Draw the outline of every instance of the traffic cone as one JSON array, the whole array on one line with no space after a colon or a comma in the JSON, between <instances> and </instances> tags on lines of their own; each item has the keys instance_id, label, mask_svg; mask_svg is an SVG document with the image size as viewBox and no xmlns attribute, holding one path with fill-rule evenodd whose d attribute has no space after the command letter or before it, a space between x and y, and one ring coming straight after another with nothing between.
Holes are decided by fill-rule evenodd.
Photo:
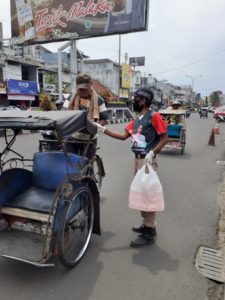
<instances>
[{"instance_id":1,"label":"traffic cone","mask_svg":"<svg viewBox=\"0 0 225 300\"><path fill-rule=\"evenodd\" d=\"M214 127L211 132L209 140L208 145L215 146L215 136Z\"/></svg>"},{"instance_id":2,"label":"traffic cone","mask_svg":"<svg viewBox=\"0 0 225 300\"><path fill-rule=\"evenodd\" d=\"M220 134L219 125L217 122L214 128L214 133L216 134Z\"/></svg>"}]
</instances>

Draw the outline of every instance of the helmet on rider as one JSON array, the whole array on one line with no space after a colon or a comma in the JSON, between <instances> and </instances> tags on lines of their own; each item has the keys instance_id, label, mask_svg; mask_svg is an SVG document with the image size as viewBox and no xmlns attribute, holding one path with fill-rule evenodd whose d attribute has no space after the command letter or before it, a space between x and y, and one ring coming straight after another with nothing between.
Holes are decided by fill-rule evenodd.
<instances>
[{"instance_id":1,"label":"helmet on rider","mask_svg":"<svg viewBox=\"0 0 225 300\"><path fill-rule=\"evenodd\" d=\"M140 88L135 92L134 97L134 102L135 100L135 99L139 98L143 99L143 97L146 101L146 105L144 106L149 107L150 107L151 103L152 104L154 97L154 95L151 89L147 87L142 87L144 88Z\"/></svg>"}]
</instances>

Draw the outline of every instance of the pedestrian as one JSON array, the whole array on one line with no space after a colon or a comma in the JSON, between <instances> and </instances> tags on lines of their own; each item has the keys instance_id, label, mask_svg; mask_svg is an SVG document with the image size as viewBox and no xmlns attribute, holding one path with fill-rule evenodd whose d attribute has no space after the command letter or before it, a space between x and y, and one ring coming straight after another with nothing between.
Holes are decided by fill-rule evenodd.
<instances>
[{"instance_id":1,"label":"pedestrian","mask_svg":"<svg viewBox=\"0 0 225 300\"><path fill-rule=\"evenodd\" d=\"M76 80L76 90L69 103L68 110L79 110L86 111L89 120L100 124L103 126L107 124L108 117L108 113L105 104L104 99L100 96L97 93L92 86L92 81L91 76L87 74L82 73L77 75ZM97 136L91 137L91 135L83 132L75 132L70 139L72 141L76 141L75 151L79 150L81 153L85 150L85 146L84 141L91 141L86 155L89 159L93 158L96 152L97 142Z\"/></svg>"},{"instance_id":2,"label":"pedestrian","mask_svg":"<svg viewBox=\"0 0 225 300\"><path fill-rule=\"evenodd\" d=\"M135 156L135 172L143 166L147 162L151 164L154 170L157 170L157 166L156 156L168 141L168 139L165 125L159 113L152 111L150 107L154 99L154 95L150 88L140 88L135 92L133 108L138 113L137 117L127 125L122 133L120 132L113 131L101 125L97 124L99 132L103 132L110 137L121 140L125 140L131 136L131 148ZM130 246L135 248L146 246L154 242L156 233L156 211L141 211L142 223L139 227L132 227L132 231L140 234L135 240L131 241Z\"/></svg>"},{"instance_id":3,"label":"pedestrian","mask_svg":"<svg viewBox=\"0 0 225 300\"><path fill-rule=\"evenodd\" d=\"M41 111L53 111L57 110L57 109L54 103L51 102L50 96L46 95L41 101L39 107Z\"/></svg>"}]
</instances>

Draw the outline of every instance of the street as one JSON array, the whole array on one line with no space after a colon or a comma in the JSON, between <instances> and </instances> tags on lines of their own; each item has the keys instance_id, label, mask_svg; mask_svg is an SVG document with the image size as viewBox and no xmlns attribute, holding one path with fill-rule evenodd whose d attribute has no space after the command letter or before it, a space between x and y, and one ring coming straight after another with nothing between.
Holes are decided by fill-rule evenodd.
<instances>
[{"instance_id":1,"label":"street","mask_svg":"<svg viewBox=\"0 0 225 300\"><path fill-rule=\"evenodd\" d=\"M216 229L219 210L217 196L224 169L216 164L216 159L224 160L224 151L223 134L216 136L216 147L208 146L209 136L215 122L211 115L206 119L200 119L198 114L191 113L190 118L186 119L187 131L187 143L184 155L179 152L167 150L158 155L159 175L164 189L165 203L165 211L158 214L157 221L157 238L155 244L141 249L133 249L129 247L130 240L136 237L131 230L132 225L139 225L141 219L138 212L128 208L128 194L134 171L133 155L130 150L130 141L118 141L103 135L99 136L100 154L103 159L107 176L104 180L101 195L101 216L102 236L93 236L88 251L81 263L72 270L68 271L58 262L55 268L40 269L24 264L0 259L1 299L20 300L45 300L49 299L62 300L76 299L83 300L134 300L138 299L165 300L205 300L207 293L207 280L199 275L193 265L195 254L199 245L206 245L210 247L216 247ZM31 157L31 153L37 149L39 134L20 136L14 149L22 151L24 155ZM122 130L125 124L109 125L114 130ZM220 130L224 131L225 124L220 124Z\"/></svg>"}]
</instances>

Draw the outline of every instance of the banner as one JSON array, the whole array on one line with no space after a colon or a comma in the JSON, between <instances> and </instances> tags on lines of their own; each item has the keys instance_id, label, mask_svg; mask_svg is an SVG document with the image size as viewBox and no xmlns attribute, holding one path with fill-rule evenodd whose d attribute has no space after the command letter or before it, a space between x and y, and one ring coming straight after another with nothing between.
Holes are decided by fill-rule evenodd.
<instances>
[{"instance_id":1,"label":"banner","mask_svg":"<svg viewBox=\"0 0 225 300\"><path fill-rule=\"evenodd\" d=\"M0 94L7 94L6 87L6 82L4 81L0 81Z\"/></svg>"},{"instance_id":2,"label":"banner","mask_svg":"<svg viewBox=\"0 0 225 300\"><path fill-rule=\"evenodd\" d=\"M144 66L145 64L145 57L132 57L130 58L129 59L129 64L133 66L133 67L140 66Z\"/></svg>"},{"instance_id":3,"label":"banner","mask_svg":"<svg viewBox=\"0 0 225 300\"><path fill-rule=\"evenodd\" d=\"M13 80L11 79L7 81L7 84L8 94L25 95L37 95L38 93L38 89L37 82L29 81L17 80Z\"/></svg>"},{"instance_id":4,"label":"banner","mask_svg":"<svg viewBox=\"0 0 225 300\"><path fill-rule=\"evenodd\" d=\"M120 98L129 98L129 90L125 89L120 89Z\"/></svg>"},{"instance_id":5,"label":"banner","mask_svg":"<svg viewBox=\"0 0 225 300\"><path fill-rule=\"evenodd\" d=\"M55 84L48 84L44 83L43 86L43 91L49 93L55 93L56 89L56 88Z\"/></svg>"},{"instance_id":6,"label":"banner","mask_svg":"<svg viewBox=\"0 0 225 300\"><path fill-rule=\"evenodd\" d=\"M130 65L127 64L123 64L122 67L122 88L127 89L129 90L131 86L132 74L132 73Z\"/></svg>"},{"instance_id":7,"label":"banner","mask_svg":"<svg viewBox=\"0 0 225 300\"><path fill-rule=\"evenodd\" d=\"M76 0L11 0L12 44L31 43L29 44L44 43L74 39L80 39L89 37L124 33L147 30L148 10L149 0L96 0L88 0L84 1Z\"/></svg>"}]
</instances>

